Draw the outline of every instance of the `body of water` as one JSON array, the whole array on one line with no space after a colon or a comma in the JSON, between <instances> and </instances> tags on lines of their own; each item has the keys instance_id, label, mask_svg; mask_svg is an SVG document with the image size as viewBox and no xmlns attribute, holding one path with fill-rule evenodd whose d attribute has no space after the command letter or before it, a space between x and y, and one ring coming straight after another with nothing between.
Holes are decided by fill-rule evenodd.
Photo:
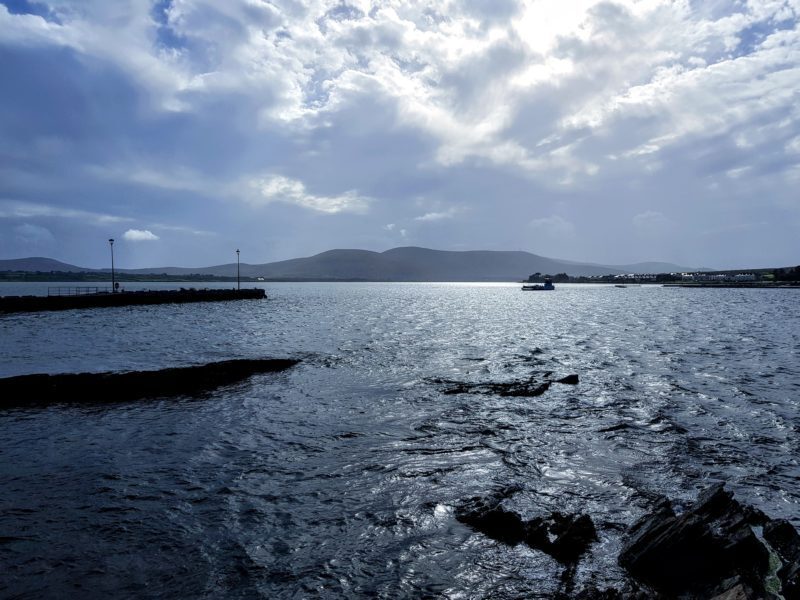
<instances>
[{"instance_id":1,"label":"body of water","mask_svg":"<svg viewBox=\"0 0 800 600\"><path fill-rule=\"evenodd\" d=\"M523 545L512 547L491 540L457 521L453 511L466 500L513 484L522 488L509 503L527 518L558 511L590 514L600 537L576 568L574 588L614 586L625 576L615 562L626 529L663 494L682 505L713 482L725 481L740 500L800 526L800 297L797 290L703 289L561 285L553 292L521 292L519 284L265 284L269 300L100 309L0 316L0 375L153 369L248 357L297 357L303 362L287 372L261 375L197 398L154 399L105 405L60 404L0 412L0 597L290 598L333 597L547 598L562 590L562 566L549 556ZM542 396L528 398L482 393L448 394L445 382L498 383L562 377L577 373L579 385L553 384ZM43 285L8 286L0 294L40 293Z\"/></svg>"}]
</instances>

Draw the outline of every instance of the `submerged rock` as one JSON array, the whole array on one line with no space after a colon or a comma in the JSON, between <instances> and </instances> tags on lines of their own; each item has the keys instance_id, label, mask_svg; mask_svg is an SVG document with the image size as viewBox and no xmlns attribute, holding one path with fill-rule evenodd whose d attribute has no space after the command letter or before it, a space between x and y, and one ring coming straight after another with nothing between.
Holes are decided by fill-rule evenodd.
<instances>
[{"instance_id":1,"label":"submerged rock","mask_svg":"<svg viewBox=\"0 0 800 600\"><path fill-rule=\"evenodd\" d=\"M553 371L540 371L534 376L527 379L507 382L466 382L437 378L428 379L432 383L443 386L442 393L446 395L469 394L495 395L505 397L534 397L542 395L550 388L553 383L559 383L571 385L577 385L580 377L576 374L571 374L559 379L553 379Z\"/></svg>"},{"instance_id":2,"label":"submerged rock","mask_svg":"<svg viewBox=\"0 0 800 600\"><path fill-rule=\"evenodd\" d=\"M489 382L483 383L443 382L448 386L441 392L446 395L463 394L488 394L502 396L529 397L535 397L541 395L547 391L551 385L551 381L538 381L532 378L531 380L512 382L501 382L495 383Z\"/></svg>"},{"instance_id":3,"label":"submerged rock","mask_svg":"<svg viewBox=\"0 0 800 600\"><path fill-rule=\"evenodd\" d=\"M633 576L659 593L672 597L733 599L778 598L769 580L771 572L771 555L778 554L783 565L777 574L786 599L797 598L797 560L800 553L800 541L794 528L787 522L772 521L762 512L738 503L721 483L701 494L696 503L680 515L676 515L667 499L660 501L652 513L635 524L630 531L630 536L619 557L619 563ZM759 534L760 526L764 526L763 541Z\"/></svg>"},{"instance_id":4,"label":"submerged rock","mask_svg":"<svg viewBox=\"0 0 800 600\"><path fill-rule=\"evenodd\" d=\"M520 488L507 488L499 493L485 498L477 497L471 499L456 510L456 518L491 538L512 545L516 545L523 542L531 547L545 552L563 564L575 564L597 538L595 527L590 517L586 515L566 515L556 511L549 516L525 520L517 513L502 506L502 502Z\"/></svg>"},{"instance_id":5,"label":"submerged rock","mask_svg":"<svg viewBox=\"0 0 800 600\"><path fill-rule=\"evenodd\" d=\"M147 371L60 374L33 374L0 379L0 408L68 402L80 402L103 403L134 400L142 398L201 394L224 385L230 385L258 373L281 371L296 365L299 361L294 359L236 359L193 366Z\"/></svg>"}]
</instances>

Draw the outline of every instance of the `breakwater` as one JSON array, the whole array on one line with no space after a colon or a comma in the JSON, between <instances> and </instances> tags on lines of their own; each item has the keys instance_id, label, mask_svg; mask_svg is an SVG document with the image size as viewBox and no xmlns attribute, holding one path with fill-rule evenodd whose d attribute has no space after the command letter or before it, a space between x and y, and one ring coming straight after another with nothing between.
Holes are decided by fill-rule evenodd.
<instances>
[{"instance_id":1,"label":"breakwater","mask_svg":"<svg viewBox=\"0 0 800 600\"><path fill-rule=\"evenodd\" d=\"M50 374L31 374L0 379L0 408L70 402L104 403L135 400L143 398L198 395L225 385L236 383L255 374L282 371L295 365L300 361L292 359L236 359L205 364L149 371Z\"/></svg>"},{"instance_id":2,"label":"breakwater","mask_svg":"<svg viewBox=\"0 0 800 600\"><path fill-rule=\"evenodd\" d=\"M260 288L242 289L182 289L176 290L152 290L112 292L104 292L88 294L35 296L10 296L0 297L0 313L51 311L78 309L177 303L210 302L266 298L265 290Z\"/></svg>"}]
</instances>

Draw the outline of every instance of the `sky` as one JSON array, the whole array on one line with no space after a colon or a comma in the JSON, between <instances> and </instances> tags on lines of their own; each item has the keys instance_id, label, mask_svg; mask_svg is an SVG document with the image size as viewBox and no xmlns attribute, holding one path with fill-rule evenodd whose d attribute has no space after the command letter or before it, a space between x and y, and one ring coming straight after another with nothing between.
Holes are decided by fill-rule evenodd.
<instances>
[{"instance_id":1,"label":"sky","mask_svg":"<svg viewBox=\"0 0 800 600\"><path fill-rule=\"evenodd\" d=\"M260 263L311 255L337 247L381 251L401 245L449 250L524 250L548 257L607 264L660 260L689 266L719 268L790 266L800 262L800 0L705 1L673 0L439 0L306 0L0 0L0 258L45 256L88 267L107 267L112 237L117 267L202 266L234 262L237 247L244 263Z\"/></svg>"}]
</instances>

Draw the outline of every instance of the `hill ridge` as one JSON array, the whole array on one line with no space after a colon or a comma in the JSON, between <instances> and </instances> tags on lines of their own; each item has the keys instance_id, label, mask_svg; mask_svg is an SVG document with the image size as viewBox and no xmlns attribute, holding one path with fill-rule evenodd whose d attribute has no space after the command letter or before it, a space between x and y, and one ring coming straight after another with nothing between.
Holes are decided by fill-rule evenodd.
<instances>
[{"instance_id":1,"label":"hill ridge","mask_svg":"<svg viewBox=\"0 0 800 600\"><path fill-rule=\"evenodd\" d=\"M603 275L629 273L635 265L604 265L555 259L520 250L442 250L413 246L390 248L381 252L359 249L331 249L311 256L259 264L240 263L241 276L271 279L321 280L411 281L517 281L537 272L550 274L565 273L569 275ZM31 257L19 259L0 260L0 271L18 270L29 271L103 272L109 270L84 268L43 257ZM157 267L134 269L118 269L119 273L144 274L236 276L236 262L206 267ZM671 267L675 271L690 269L667 263L638 263Z\"/></svg>"}]
</instances>

